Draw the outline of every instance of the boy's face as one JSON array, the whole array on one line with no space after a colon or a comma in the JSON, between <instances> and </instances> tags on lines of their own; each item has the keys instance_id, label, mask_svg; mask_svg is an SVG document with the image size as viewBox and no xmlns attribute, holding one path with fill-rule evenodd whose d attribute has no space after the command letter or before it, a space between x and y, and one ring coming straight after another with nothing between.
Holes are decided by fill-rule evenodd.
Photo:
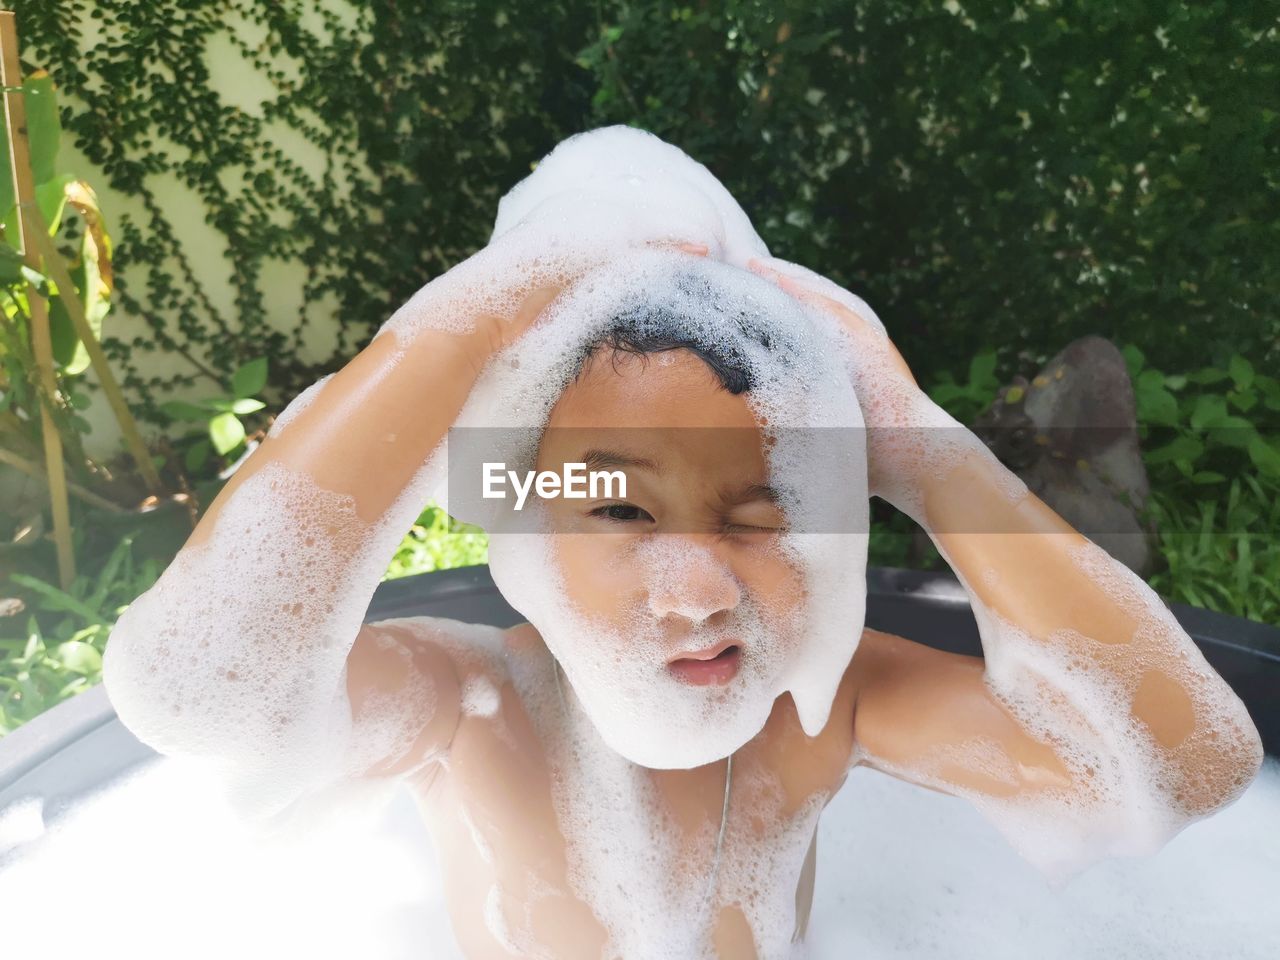
<instances>
[{"instance_id":1,"label":"boy's face","mask_svg":"<svg viewBox=\"0 0 1280 960\"><path fill-rule=\"evenodd\" d=\"M560 568L570 600L585 613L623 631L648 625L658 630L672 675L696 685L731 683L742 658L746 639L726 630L746 602L779 623L790 614L801 597L799 573L779 548L786 519L771 490L763 436L745 396L725 391L706 364L686 349L639 356L625 354L595 356L553 409L537 458L537 469L562 472L566 463L585 463L625 474L627 496L548 500L547 505ZM680 659L682 654L704 656L727 639L739 649L718 657L719 669L701 669Z\"/></svg>"},{"instance_id":2,"label":"boy's face","mask_svg":"<svg viewBox=\"0 0 1280 960\"><path fill-rule=\"evenodd\" d=\"M540 615L520 607L539 628L599 731L615 750L647 766L693 766L726 755L760 729L798 651L805 594L800 568L784 546L785 515L773 500L763 434L745 395L729 394L701 359L684 349L645 355L598 353L563 394L549 416L535 468L563 475L566 463L625 473L627 495L544 499L546 562L553 566L563 594L553 603L539 604ZM494 546L495 576L516 567ZM518 576L527 594L532 567L522 563ZM527 540L530 535L515 534L505 540Z\"/></svg>"}]
</instances>

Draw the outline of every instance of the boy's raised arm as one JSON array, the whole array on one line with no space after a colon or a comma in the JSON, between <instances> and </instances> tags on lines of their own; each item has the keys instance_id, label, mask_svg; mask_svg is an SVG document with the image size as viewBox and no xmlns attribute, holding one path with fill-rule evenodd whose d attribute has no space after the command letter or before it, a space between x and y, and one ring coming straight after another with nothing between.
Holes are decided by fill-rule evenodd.
<instances>
[{"instance_id":1,"label":"boy's raised arm","mask_svg":"<svg viewBox=\"0 0 1280 960\"><path fill-rule=\"evenodd\" d=\"M413 747L418 734L447 742L446 717L456 713L456 687L446 660L422 631L361 626L366 607L400 538L433 491L425 465L453 423L491 353L524 331L557 293L564 278L520 276L494 298L492 283L481 273L483 253L460 267L464 277L433 297L428 286L400 310L348 365L299 396L220 493L174 561L152 588L132 603L113 630L104 664L104 679L117 713L136 735L164 753L214 758L230 774L248 813L272 814L311 788L344 776L359 775ZM408 711L394 696L416 682L421 704L434 702L435 718ZM476 301L511 305L506 315L464 314L461 308ZM466 268L490 287L468 297ZM354 735L352 707L368 715L368 728Z\"/></svg>"},{"instance_id":2,"label":"boy's raised arm","mask_svg":"<svg viewBox=\"0 0 1280 960\"><path fill-rule=\"evenodd\" d=\"M799 298L837 318L852 339L852 372L867 425L870 490L909 514L928 532L969 593L981 633L985 662L929 650L900 639L873 634L856 656L863 668L855 725L863 760L897 775L975 798L1010 829L1024 853L1069 870L1099 854L1151 852L1186 824L1237 798L1258 771L1263 755L1259 735L1241 701L1209 664L1154 591L1133 572L1074 530L999 462L986 446L921 392L872 313L857 299L796 266L773 260L754 266Z\"/></svg>"}]
</instances>

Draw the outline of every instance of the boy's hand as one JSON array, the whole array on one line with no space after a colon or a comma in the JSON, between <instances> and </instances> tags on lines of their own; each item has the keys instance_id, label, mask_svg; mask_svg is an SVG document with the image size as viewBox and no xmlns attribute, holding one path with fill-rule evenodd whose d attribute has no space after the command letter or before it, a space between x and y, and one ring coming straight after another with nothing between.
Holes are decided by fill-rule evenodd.
<instances>
[{"instance_id":1,"label":"boy's hand","mask_svg":"<svg viewBox=\"0 0 1280 960\"><path fill-rule=\"evenodd\" d=\"M927 444L942 438L936 431L959 426L918 387L914 377L874 312L862 300L831 281L803 267L775 258L756 258L747 263L752 272L770 280L797 299L836 321L852 342L847 354L851 376L867 430L867 449L869 492L903 508L920 468L928 458Z\"/></svg>"}]
</instances>

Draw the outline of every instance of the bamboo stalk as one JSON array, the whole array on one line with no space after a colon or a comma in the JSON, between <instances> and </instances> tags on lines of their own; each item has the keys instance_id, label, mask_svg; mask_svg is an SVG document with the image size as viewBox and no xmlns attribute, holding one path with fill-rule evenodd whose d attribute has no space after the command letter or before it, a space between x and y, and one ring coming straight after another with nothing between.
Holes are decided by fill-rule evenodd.
<instances>
[{"instance_id":1,"label":"bamboo stalk","mask_svg":"<svg viewBox=\"0 0 1280 960\"><path fill-rule=\"evenodd\" d=\"M163 493L161 480L119 386L111 371L106 357L86 317L65 264L49 237L37 206L33 202L26 212L37 229L33 233L40 248L48 274L53 279L78 335L85 347L94 370L125 438L128 447L151 493L158 495Z\"/></svg>"},{"instance_id":2,"label":"bamboo stalk","mask_svg":"<svg viewBox=\"0 0 1280 960\"><path fill-rule=\"evenodd\" d=\"M27 267L39 271L39 255L30 240L35 225L31 223L25 210L34 200L34 185L30 166L25 107L22 93L12 91L22 83L15 15L9 11L0 11L0 82L8 89L4 94L7 130L16 197L19 207L18 225L19 241ZM75 567L72 546L67 483L63 465L62 444L48 406L41 403L42 433L60 582L65 590L74 579ZM43 386L50 397L57 397L57 386L53 368L51 336L47 305L33 285L28 287L28 302L31 319L32 346Z\"/></svg>"}]
</instances>

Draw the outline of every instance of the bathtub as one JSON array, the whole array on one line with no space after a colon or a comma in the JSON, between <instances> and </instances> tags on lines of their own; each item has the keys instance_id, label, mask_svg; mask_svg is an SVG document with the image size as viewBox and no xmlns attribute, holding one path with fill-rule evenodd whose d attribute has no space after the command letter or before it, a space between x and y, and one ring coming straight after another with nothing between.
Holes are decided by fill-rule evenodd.
<instances>
[{"instance_id":1,"label":"bathtub","mask_svg":"<svg viewBox=\"0 0 1280 960\"><path fill-rule=\"evenodd\" d=\"M6 956L43 957L285 957L448 960L456 957L429 838L408 793L397 790L362 815L343 818L307 835L260 843L237 826L204 771L155 754L122 727L100 687L71 700L0 740L0 947ZM1280 950L1280 645L1280 629L1176 604L1172 610L1212 664L1247 703L1270 755L1261 777L1234 806L1186 829L1155 857L1099 863L1060 889L1051 888L968 804L864 770L855 771L828 809L819 832L818 881L806 955L814 960L857 958L1083 958L1174 957L1272 960ZM963 591L950 575L873 568L868 575L867 625L949 650L980 653L977 629ZM520 620L497 592L485 568L479 566L383 583L370 605L367 620L427 614L505 626Z\"/></svg>"}]
</instances>

